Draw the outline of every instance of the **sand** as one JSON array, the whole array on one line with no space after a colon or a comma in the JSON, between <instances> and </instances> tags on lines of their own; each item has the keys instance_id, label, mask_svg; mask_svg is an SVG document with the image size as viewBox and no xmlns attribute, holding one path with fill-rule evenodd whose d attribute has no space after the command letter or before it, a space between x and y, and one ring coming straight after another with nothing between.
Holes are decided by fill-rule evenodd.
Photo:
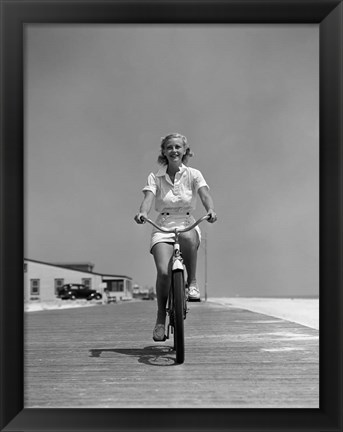
<instances>
[{"instance_id":1,"label":"sand","mask_svg":"<svg viewBox=\"0 0 343 432\"><path fill-rule=\"evenodd\" d=\"M98 301L76 300L60 300L56 299L51 301L41 302L33 302L24 304L24 312L33 312L46 310L67 309L71 308L88 307L94 306L102 303L102 301Z\"/></svg>"},{"instance_id":2,"label":"sand","mask_svg":"<svg viewBox=\"0 0 343 432\"><path fill-rule=\"evenodd\" d=\"M307 299L261 298L242 298L238 297L232 298L216 298L208 298L208 301L220 304L226 306L230 306L237 307L255 312L264 314L289 321L298 323L305 326L319 330L319 299Z\"/></svg>"}]
</instances>

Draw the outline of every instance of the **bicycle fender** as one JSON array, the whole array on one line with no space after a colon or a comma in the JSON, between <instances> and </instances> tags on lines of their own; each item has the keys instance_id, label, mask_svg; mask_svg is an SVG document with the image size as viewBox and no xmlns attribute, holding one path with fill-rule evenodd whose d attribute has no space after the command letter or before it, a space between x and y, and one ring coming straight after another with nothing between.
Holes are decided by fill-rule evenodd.
<instances>
[{"instance_id":1,"label":"bicycle fender","mask_svg":"<svg viewBox=\"0 0 343 432\"><path fill-rule=\"evenodd\" d=\"M172 270L183 270L184 268L182 262L178 261L180 260L175 260L172 266Z\"/></svg>"}]
</instances>

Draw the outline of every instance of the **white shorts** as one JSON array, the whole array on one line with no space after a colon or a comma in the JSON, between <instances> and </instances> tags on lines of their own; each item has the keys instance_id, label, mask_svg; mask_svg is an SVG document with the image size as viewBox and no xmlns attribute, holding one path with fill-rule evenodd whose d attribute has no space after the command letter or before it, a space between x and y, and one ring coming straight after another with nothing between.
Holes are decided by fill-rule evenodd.
<instances>
[{"instance_id":1,"label":"white shorts","mask_svg":"<svg viewBox=\"0 0 343 432\"><path fill-rule=\"evenodd\" d=\"M155 223L161 227L169 229L178 227L179 228L185 228L195 222L194 217L190 214L170 214L168 215L164 214L160 214L157 218ZM163 242L164 243L175 243L175 233L165 233L159 231L154 227L151 234L150 253L152 253L152 249L155 244ZM200 228L197 226L194 228L198 235L199 245L201 241L201 233Z\"/></svg>"}]
</instances>

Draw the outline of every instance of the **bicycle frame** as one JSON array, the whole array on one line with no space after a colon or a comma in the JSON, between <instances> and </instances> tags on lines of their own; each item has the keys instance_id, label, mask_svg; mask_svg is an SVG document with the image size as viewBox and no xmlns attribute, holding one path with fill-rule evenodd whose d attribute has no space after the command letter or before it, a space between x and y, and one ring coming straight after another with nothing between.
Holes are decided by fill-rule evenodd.
<instances>
[{"instance_id":1,"label":"bicycle frame","mask_svg":"<svg viewBox=\"0 0 343 432\"><path fill-rule=\"evenodd\" d=\"M175 239L173 251L172 262L172 273L178 271L182 270L184 273L184 267L183 260L180 248L179 239L180 234L189 231L193 229L203 221L208 219L209 217L208 215L204 215L199 219L189 226L185 228L177 228L169 229L159 226L154 222L147 218L143 219L157 229L162 232L171 233L175 233ZM168 326L167 331L166 339L170 338L169 337L169 328L173 327L173 317L171 316L172 312L171 309L173 291L171 289L168 297L167 310L170 318L170 322ZM187 307L185 306L184 314L184 318L186 317Z\"/></svg>"}]
</instances>

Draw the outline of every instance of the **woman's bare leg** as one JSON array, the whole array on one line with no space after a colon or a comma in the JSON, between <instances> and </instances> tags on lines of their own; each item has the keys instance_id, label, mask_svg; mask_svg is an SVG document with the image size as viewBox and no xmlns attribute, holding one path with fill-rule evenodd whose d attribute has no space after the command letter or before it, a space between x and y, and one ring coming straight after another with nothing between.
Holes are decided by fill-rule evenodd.
<instances>
[{"instance_id":1,"label":"woman's bare leg","mask_svg":"<svg viewBox=\"0 0 343 432\"><path fill-rule=\"evenodd\" d=\"M197 251L199 246L199 239L198 234L194 229L192 231L180 234L179 240L182 254L187 271L187 281L189 285L196 282L197 255Z\"/></svg>"},{"instance_id":2,"label":"woman's bare leg","mask_svg":"<svg viewBox=\"0 0 343 432\"><path fill-rule=\"evenodd\" d=\"M157 271L156 287L157 303L157 307L158 307L156 324L165 324L166 314L166 305L168 297L169 289L171 281L171 259L173 252L173 244L167 243L158 243L153 247L152 252L154 258Z\"/></svg>"}]
</instances>

